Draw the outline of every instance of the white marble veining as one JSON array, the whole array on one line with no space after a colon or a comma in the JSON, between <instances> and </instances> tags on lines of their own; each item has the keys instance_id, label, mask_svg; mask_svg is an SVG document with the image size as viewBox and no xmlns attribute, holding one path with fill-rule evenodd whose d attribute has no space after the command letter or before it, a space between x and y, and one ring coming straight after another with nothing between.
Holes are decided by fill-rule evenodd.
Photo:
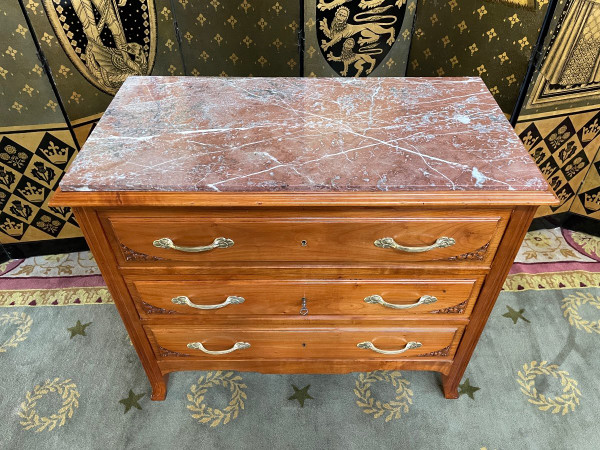
<instances>
[{"instance_id":1,"label":"white marble veining","mask_svg":"<svg viewBox=\"0 0 600 450\"><path fill-rule=\"evenodd\" d=\"M334 78L234 78L130 77L124 84L61 183L61 188L66 191L289 191L508 190L532 191L547 190L547 184L480 78L376 78L356 79Z\"/></svg>"}]
</instances>

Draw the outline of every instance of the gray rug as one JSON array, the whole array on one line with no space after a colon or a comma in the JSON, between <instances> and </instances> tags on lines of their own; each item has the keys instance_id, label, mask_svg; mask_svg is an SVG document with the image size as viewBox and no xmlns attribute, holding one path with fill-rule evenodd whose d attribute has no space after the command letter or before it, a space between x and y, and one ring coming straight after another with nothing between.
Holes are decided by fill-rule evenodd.
<instances>
[{"instance_id":1,"label":"gray rug","mask_svg":"<svg viewBox=\"0 0 600 450\"><path fill-rule=\"evenodd\" d=\"M167 399L163 402L151 402L148 382L113 304L0 308L0 411L0 447L9 449L216 448L364 449L369 448L452 449L567 449L596 449L600 447L600 325L600 288L583 288L579 289L502 292L464 377L459 400L444 400L438 374L425 372L378 372L341 375L265 375L253 373L188 372L171 374Z\"/></svg>"}]
</instances>

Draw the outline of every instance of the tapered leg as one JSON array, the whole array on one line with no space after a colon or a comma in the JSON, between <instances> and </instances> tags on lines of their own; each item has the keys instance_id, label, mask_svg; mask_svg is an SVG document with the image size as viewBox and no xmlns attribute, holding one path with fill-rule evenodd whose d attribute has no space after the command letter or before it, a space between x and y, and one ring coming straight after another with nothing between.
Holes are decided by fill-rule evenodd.
<instances>
[{"instance_id":1,"label":"tapered leg","mask_svg":"<svg viewBox=\"0 0 600 450\"><path fill-rule=\"evenodd\" d=\"M167 386L169 374L165 374L161 376L154 379L150 379L151 384L152 388L151 400L156 401L161 401L165 400L167 391Z\"/></svg>"},{"instance_id":2,"label":"tapered leg","mask_svg":"<svg viewBox=\"0 0 600 450\"><path fill-rule=\"evenodd\" d=\"M453 380L449 376L442 374L442 382L444 395L446 399L456 399L459 397L458 390L458 382L453 383Z\"/></svg>"}]
</instances>

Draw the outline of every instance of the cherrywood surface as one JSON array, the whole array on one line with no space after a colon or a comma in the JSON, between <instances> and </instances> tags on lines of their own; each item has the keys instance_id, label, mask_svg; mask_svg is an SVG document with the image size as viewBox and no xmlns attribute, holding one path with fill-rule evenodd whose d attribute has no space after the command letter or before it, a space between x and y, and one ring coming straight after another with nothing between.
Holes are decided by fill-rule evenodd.
<instances>
[{"instance_id":1,"label":"cherrywood surface","mask_svg":"<svg viewBox=\"0 0 600 450\"><path fill-rule=\"evenodd\" d=\"M395 265L382 261L376 270L357 260L357 269L342 261L338 263L323 262L321 253L316 259L299 265L272 263L249 265L243 262L232 264L214 262L202 268L184 262L168 267L161 259L139 267L123 267L123 255L107 221L108 217L121 221L149 212L143 209L124 210L120 212L79 208L75 211L151 383L154 399L164 399L166 392L166 374L176 370L204 370L223 369L248 370L270 373L338 373L376 369L435 370L444 374L443 383L446 398L456 397L459 382L535 209L531 207L517 207L508 220L508 213L485 208L474 214L471 208L452 210L452 218L463 216L467 226L481 217L499 218L490 244L500 252L493 261L489 275L483 264L456 265L457 261L443 261L428 267L426 262L411 262ZM205 301L232 286L244 287L245 296L268 293L256 310L252 308L238 315L231 315L221 311L175 314L147 312L140 302L146 298L148 304L166 310L171 292L176 293L182 285L193 286L195 296ZM361 296L377 285L386 296L399 294L424 295L424 287L449 305L465 297L469 300L464 314L439 314L387 311L370 315L368 307L385 309L378 305L361 304ZM255 345L245 351L253 353L232 357L172 356L190 351L186 346L190 338L196 338L211 349L221 349L239 339L254 339ZM397 348L415 337L414 330L425 334L420 354L412 350L393 358L356 347L355 339L370 340L384 349ZM392 211L373 210L374 223L382 223L400 212L411 219L422 214L422 210L397 207ZM283 302L276 300L278 292L297 296L302 293L307 295L308 317L293 312L301 306L301 297ZM357 301L344 302L360 309L345 314L335 296L351 295L344 292L359 293ZM435 219L447 214L447 209L435 208L425 213ZM174 212L169 209L157 209L149 217L170 217ZM191 215L215 217L219 210L198 210ZM310 297L328 292L327 300L316 303ZM284 213L265 209L264 220ZM239 211L224 213L225 221L239 215ZM268 354L268 343L281 345ZM255 312L260 324L258 329L251 319ZM287 217L299 216L299 211L290 210ZM437 356L417 357L417 355L438 352ZM346 214L354 219L359 212L353 210ZM317 336L328 336L330 340L320 341ZM345 345L346 353L339 353L340 345ZM483 290L474 301L483 282ZM314 356L306 347L322 356ZM269 313L282 307L282 312ZM275 317L288 317L285 322ZM460 338L466 324L464 338ZM502 237L507 222L509 226Z\"/></svg>"},{"instance_id":2,"label":"cherrywood surface","mask_svg":"<svg viewBox=\"0 0 600 450\"><path fill-rule=\"evenodd\" d=\"M302 298L306 299L307 316L324 315L376 315L384 317L400 317L424 314L454 315L469 316L483 279L482 275L471 279L437 279L345 280L328 279L318 280L255 280L234 280L224 279L199 281L193 278L170 281L127 280L141 317L169 314L179 314L210 317L235 315L248 316L276 315L299 316L302 305ZM197 309L187 305L173 303L172 298L186 295L192 303L199 305L214 305L223 303L230 296L243 297L245 302L211 310ZM433 296L438 300L433 303L424 304L408 309L395 309L365 302L365 297L379 295L386 301L395 305L408 305L416 303L423 296Z\"/></svg>"},{"instance_id":3,"label":"cherrywood surface","mask_svg":"<svg viewBox=\"0 0 600 450\"><path fill-rule=\"evenodd\" d=\"M174 326L211 328L216 329L260 329L265 331L291 329L320 330L333 330L338 328L373 329L391 328L395 329L406 328L464 328L469 322L469 318L456 315L441 318L436 313L420 316L386 317L377 316L357 315L285 316L215 316L210 318L194 316L176 316L164 315L140 318L140 322L145 326L150 325L161 328Z\"/></svg>"},{"instance_id":4,"label":"cherrywood surface","mask_svg":"<svg viewBox=\"0 0 600 450\"><path fill-rule=\"evenodd\" d=\"M141 324L134 304L129 294L123 278L118 271L118 266L96 214L94 210L82 208L74 208L73 212L82 230L114 301L119 313L152 387L151 400L164 400L166 396L168 373L163 373L158 365L148 338Z\"/></svg>"},{"instance_id":5,"label":"cherrywood surface","mask_svg":"<svg viewBox=\"0 0 600 450\"><path fill-rule=\"evenodd\" d=\"M369 329L345 326L343 322L334 328L314 327L307 329L283 328L274 327L269 330L257 328L211 328L199 326L168 326L148 325L146 329L153 343L157 358L197 358L211 360L223 360L240 358L249 359L310 359L317 360L362 358L367 359L400 359L421 356L433 359L451 359L461 331L458 327L427 327L413 328L389 326ZM421 347L408 350L400 354L391 356L378 353L372 350L359 348L356 344L370 340L377 348L384 350L401 350L411 341L423 343ZM210 355L198 350L188 348L187 344L200 341L208 350L217 351L231 349L236 342L249 342L250 347L222 355ZM442 351L442 355L428 355L428 353Z\"/></svg>"},{"instance_id":6,"label":"cherrywood surface","mask_svg":"<svg viewBox=\"0 0 600 450\"><path fill-rule=\"evenodd\" d=\"M279 192L241 192L237 193L219 192L167 192L145 191L97 191L93 192L57 190L50 202L50 206L58 206L109 207L113 206L137 208L144 207L283 207L353 207L357 206L372 207L424 206L431 207L466 206L476 206L491 207L521 205L537 206L544 205L558 205L560 202L549 187L546 191L520 191L516 190L498 191L433 191L429 192L411 191L383 192L295 192L291 193Z\"/></svg>"},{"instance_id":7,"label":"cherrywood surface","mask_svg":"<svg viewBox=\"0 0 600 450\"><path fill-rule=\"evenodd\" d=\"M485 281L472 314L471 320L465 331L458 351L449 373L443 377L443 387L446 398L458 398L458 387L473 352L507 276L529 226L534 216L536 208L532 207L516 207L510 220L503 239L489 274Z\"/></svg>"},{"instance_id":8,"label":"cherrywood surface","mask_svg":"<svg viewBox=\"0 0 600 450\"><path fill-rule=\"evenodd\" d=\"M316 261L304 264L297 264L281 262L255 263L251 266L244 263L199 263L191 265L184 263L166 264L163 260L151 265L147 264L119 266L120 273L131 279L147 280L158 279L165 280L169 279L174 280L193 277L201 277L209 279L226 278L230 280L255 279L334 279L381 279L415 277L439 277L447 279L451 277L470 277L478 275L486 275L490 268L473 259L464 263L457 261L438 261L425 264L416 262L412 263L393 264L382 262L369 264L360 262L332 264ZM118 243L113 241L113 248L118 248Z\"/></svg>"},{"instance_id":9,"label":"cherrywood surface","mask_svg":"<svg viewBox=\"0 0 600 450\"><path fill-rule=\"evenodd\" d=\"M324 360L281 359L275 360L253 359L205 360L194 358L169 358L156 361L164 374L177 371L233 370L237 371L256 372L268 374L303 374L307 373L334 374L380 370L406 370L435 371L445 375L450 369L453 361L426 358L412 359L358 359L332 359Z\"/></svg>"},{"instance_id":10,"label":"cherrywood surface","mask_svg":"<svg viewBox=\"0 0 600 450\"><path fill-rule=\"evenodd\" d=\"M357 218L374 218L373 224L394 223L390 218L407 217L410 224L417 216L435 222L448 215L469 231L477 224L495 223L488 248L498 252L489 271L485 261L411 261L394 264L386 260L367 263L349 253L344 261L323 261L325 254L319 253L314 260L283 262L197 262L156 260L125 265L124 255L108 219L124 223L134 218L145 224L144 218L154 217L161 220L183 212L182 208L75 209L75 213L102 272L151 384L155 400L165 399L167 373L182 370L245 370L269 373L341 373L374 369L434 370L442 373L446 398L455 398L459 382L529 223L533 217L534 207L516 207L511 216L511 210L460 208L450 211L443 207L426 209L396 206L392 208L334 209L327 214L310 208L278 210L268 208L246 211L253 216L258 213L264 223L276 217L326 217L319 224L343 223L330 218L346 217L352 226ZM141 302L167 310L170 295L184 285L192 288L196 301L207 301L218 293L226 293L231 286L243 287L245 295L267 294L255 310L250 300L240 305L250 310L233 315L221 310L209 312L158 313L145 310ZM455 300L468 299L466 313L433 314L408 310L399 315L393 310L370 314L368 307L385 308L360 302L375 285L386 295L425 295L424 287L449 305ZM184 357L190 338L198 339L211 349L220 349L239 340L253 338L255 345L234 357L189 355ZM385 349L399 348L417 333L425 346L398 356L392 357L357 348L355 339L370 340ZM209 217L217 224L240 216L240 211L209 208L186 211L192 218ZM293 311L301 306L300 292L307 297L308 317ZM335 297L359 294L357 301L338 302ZM277 300L277 293L294 294L294 299ZM340 306L352 304L357 311L345 313ZM327 294L326 299L315 303L314 295ZM416 356L434 352L437 356ZM339 353L340 345L345 346L345 353ZM214 221L221 212L224 219ZM320 340L318 336L328 336L329 340ZM157 226L149 220L148 226Z\"/></svg>"},{"instance_id":11,"label":"cherrywood surface","mask_svg":"<svg viewBox=\"0 0 600 450\"><path fill-rule=\"evenodd\" d=\"M443 260L476 251L490 242L498 227L499 219L469 218L462 220L450 216L442 219L404 220L400 218L391 222L370 221L365 219L355 222L345 219L339 222L289 221L239 219L229 222L223 221L186 219L182 217L159 220L151 218L111 220L111 224L119 242L134 251L167 260L183 261L218 262L290 261L297 262L324 261L386 261L393 262L414 261L425 262ZM413 253L392 249L378 248L373 243L378 239L391 237L401 246L420 247L432 245L443 236L455 238L456 243L452 246L419 253ZM204 252L194 253L154 247L153 241L162 238L170 238L176 245L188 247L207 246L219 237L224 237L233 240L235 244L228 248L219 248ZM488 249L484 256L486 263L491 262L494 249Z\"/></svg>"}]
</instances>

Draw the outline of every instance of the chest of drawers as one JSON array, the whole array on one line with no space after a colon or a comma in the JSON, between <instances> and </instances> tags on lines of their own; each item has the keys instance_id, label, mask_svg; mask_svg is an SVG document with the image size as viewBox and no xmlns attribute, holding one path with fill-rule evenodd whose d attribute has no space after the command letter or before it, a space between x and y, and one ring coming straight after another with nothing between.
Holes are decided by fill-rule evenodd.
<instances>
[{"instance_id":1,"label":"chest of drawers","mask_svg":"<svg viewBox=\"0 0 600 450\"><path fill-rule=\"evenodd\" d=\"M53 203L71 206L98 263L151 384L154 400L165 399L168 373L181 370L235 370L271 373L336 373L384 369L440 371L445 397L455 399L461 378L537 206L557 201L480 79L235 79L158 77L128 78L67 174Z\"/></svg>"}]
</instances>

